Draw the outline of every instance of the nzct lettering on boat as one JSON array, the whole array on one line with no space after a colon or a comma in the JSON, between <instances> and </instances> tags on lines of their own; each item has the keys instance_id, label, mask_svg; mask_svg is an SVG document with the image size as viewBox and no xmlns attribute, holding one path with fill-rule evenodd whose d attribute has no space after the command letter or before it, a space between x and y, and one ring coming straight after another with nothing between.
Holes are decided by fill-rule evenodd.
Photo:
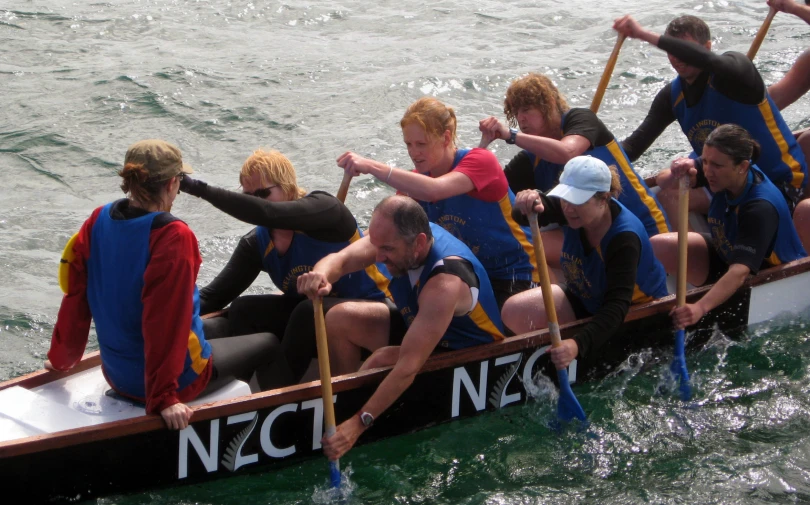
<instances>
[{"instance_id":1,"label":"nzct lettering on boat","mask_svg":"<svg viewBox=\"0 0 810 505\"><path fill-rule=\"evenodd\" d=\"M192 475L217 472L223 469L234 472L242 467L258 463L261 458L283 459L298 453L305 453L320 450L323 430L323 403L321 398L292 403L258 411L254 411L192 424L179 432L178 466L177 471L178 479L184 479ZM338 399L333 395L333 403Z\"/></svg>"},{"instance_id":2,"label":"nzct lettering on boat","mask_svg":"<svg viewBox=\"0 0 810 505\"><path fill-rule=\"evenodd\" d=\"M538 360L549 352L550 346L547 345L530 351L516 353L455 368L453 372L451 414L451 418L456 418L465 413L471 403L475 412L487 409L487 400L491 410L499 409L524 399L524 393L533 388L535 375L539 369ZM575 383L577 374L577 361L573 360L568 367L569 383ZM477 375L477 382L472 378ZM494 381L489 381L492 374ZM476 375L475 370L476 364L478 369Z\"/></svg>"}]
</instances>

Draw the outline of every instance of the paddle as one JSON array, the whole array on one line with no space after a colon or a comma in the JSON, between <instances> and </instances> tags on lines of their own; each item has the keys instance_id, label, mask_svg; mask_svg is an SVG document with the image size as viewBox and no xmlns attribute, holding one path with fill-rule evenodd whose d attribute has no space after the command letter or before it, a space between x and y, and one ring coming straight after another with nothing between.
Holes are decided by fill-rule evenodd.
<instances>
[{"instance_id":1,"label":"paddle","mask_svg":"<svg viewBox=\"0 0 810 505\"><path fill-rule=\"evenodd\" d=\"M532 214L529 219L530 221L535 257L541 281L541 289L547 316L549 333L551 338L552 348L562 346L559 328L545 253L536 214ZM559 419L568 422L575 418L581 421L586 421L585 413L572 391L569 382L567 369L557 370L560 392L557 413Z\"/></svg>"},{"instance_id":2,"label":"paddle","mask_svg":"<svg viewBox=\"0 0 810 505\"><path fill-rule=\"evenodd\" d=\"M313 301L315 323L318 360L321 384L321 391L324 409L325 434L328 438L336 433L336 425L332 395L330 361L329 363L327 336L322 300L320 297ZM349 172L345 172L336 197L341 203L345 202L352 176ZM333 488L339 488L341 481L339 466L339 461L330 461L330 480Z\"/></svg>"},{"instance_id":3,"label":"paddle","mask_svg":"<svg viewBox=\"0 0 810 505\"><path fill-rule=\"evenodd\" d=\"M324 411L325 431L326 436L330 437L334 435L336 431L336 426L332 393L330 365L328 355L328 347L324 315L322 301L320 297L313 301L315 321L317 350L321 383L321 391ZM330 473L330 480L333 488L340 488L341 478L339 467L339 461L329 461Z\"/></svg>"},{"instance_id":4,"label":"paddle","mask_svg":"<svg viewBox=\"0 0 810 505\"><path fill-rule=\"evenodd\" d=\"M759 49L769 29L771 23L777 11L772 8L769 11L768 15L759 29L751 46L746 56L751 60L753 60Z\"/></svg>"},{"instance_id":5,"label":"paddle","mask_svg":"<svg viewBox=\"0 0 810 505\"><path fill-rule=\"evenodd\" d=\"M592 112L596 113L600 106L608 84L610 80L618 58L619 52L626 36L620 34L617 39L612 52L606 65L590 107Z\"/></svg>"},{"instance_id":6,"label":"paddle","mask_svg":"<svg viewBox=\"0 0 810 505\"><path fill-rule=\"evenodd\" d=\"M679 188L678 261L676 300L677 307L685 306L687 264L688 230L689 174L681 178ZM687 401L691 398L691 389L689 383L689 375L686 367L685 356L685 329L678 329L675 334L674 358L670 366L671 372L679 382L680 395L682 400Z\"/></svg>"}]
</instances>

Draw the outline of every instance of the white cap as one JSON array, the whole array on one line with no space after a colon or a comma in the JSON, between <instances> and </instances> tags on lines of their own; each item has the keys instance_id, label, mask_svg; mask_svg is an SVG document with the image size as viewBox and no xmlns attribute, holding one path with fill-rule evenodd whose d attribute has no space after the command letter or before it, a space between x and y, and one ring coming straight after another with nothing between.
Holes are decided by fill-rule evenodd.
<instances>
[{"instance_id":1,"label":"white cap","mask_svg":"<svg viewBox=\"0 0 810 505\"><path fill-rule=\"evenodd\" d=\"M574 205L580 205L586 202L597 192L609 192L611 188L611 172L607 165L600 159L590 156L578 156L568 161L565 166L560 178L560 183L546 195L560 198Z\"/></svg>"}]
</instances>

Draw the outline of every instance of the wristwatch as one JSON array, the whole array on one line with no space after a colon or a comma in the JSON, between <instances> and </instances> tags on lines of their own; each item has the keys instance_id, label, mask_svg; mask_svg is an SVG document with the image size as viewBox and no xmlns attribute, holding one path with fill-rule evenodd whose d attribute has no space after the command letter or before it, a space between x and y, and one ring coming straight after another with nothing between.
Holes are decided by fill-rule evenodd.
<instances>
[{"instance_id":1,"label":"wristwatch","mask_svg":"<svg viewBox=\"0 0 810 505\"><path fill-rule=\"evenodd\" d=\"M510 133L510 137L504 141L508 144L515 144L516 142L516 136L518 132L518 130L514 128L509 129Z\"/></svg>"},{"instance_id":2,"label":"wristwatch","mask_svg":"<svg viewBox=\"0 0 810 505\"><path fill-rule=\"evenodd\" d=\"M363 425L367 428L368 428L372 426L374 422L374 417L371 413L367 412L362 412L358 414Z\"/></svg>"}]
</instances>

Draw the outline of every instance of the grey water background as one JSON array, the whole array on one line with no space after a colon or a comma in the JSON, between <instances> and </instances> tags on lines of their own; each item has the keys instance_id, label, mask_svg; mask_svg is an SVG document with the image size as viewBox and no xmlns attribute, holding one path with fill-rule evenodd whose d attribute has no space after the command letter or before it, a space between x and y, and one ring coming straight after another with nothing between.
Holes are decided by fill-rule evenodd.
<instances>
[{"instance_id":1,"label":"grey water background","mask_svg":"<svg viewBox=\"0 0 810 505\"><path fill-rule=\"evenodd\" d=\"M538 1L338 2L115 0L105 2L0 0L0 381L41 368L61 298L55 274L63 245L95 207L122 196L116 174L128 145L140 139L158 137L177 143L202 180L236 191L240 164L256 147L279 149L293 161L303 188L336 191L342 175L334 160L347 149L405 168L411 167L398 124L405 107L419 97L432 94L457 109L461 146L478 145L477 121L489 115L502 116L502 98L511 79L534 70L550 75L574 106L588 106L616 38L611 20L627 12L659 33L674 15L693 13L710 22L715 50L745 52L768 10L764 1ZM672 395L655 394L665 372L644 353L630 358L620 374L574 388L591 419L590 433L556 435L545 427L553 409L547 395L521 406L355 449L342 462L353 470L351 503L455 503L484 504L587 503L804 503L810 501L809 340L805 314L754 328L734 343L719 333L705 350L687 356L694 374L696 402L684 406ZM279 472L240 476L200 486L183 486L135 495L100 499L97 503L158 504L288 504L324 502L325 464L320 458ZM641 122L657 90L674 75L664 53L639 41L626 41L599 115L620 139ZM223 267L239 238L251 228L186 195L179 195L173 211L196 232L204 260L198 283L203 286ZM810 26L791 16L779 13L755 61L768 84L778 80L810 42ZM636 165L649 176L689 149L681 132L672 126ZM392 191L372 178L354 179L346 203L365 224L375 203ZM810 100L806 96L783 113L792 128L810 127ZM517 150L498 141L492 148L504 164ZM260 280L249 292L272 292L270 281Z\"/></svg>"}]
</instances>

